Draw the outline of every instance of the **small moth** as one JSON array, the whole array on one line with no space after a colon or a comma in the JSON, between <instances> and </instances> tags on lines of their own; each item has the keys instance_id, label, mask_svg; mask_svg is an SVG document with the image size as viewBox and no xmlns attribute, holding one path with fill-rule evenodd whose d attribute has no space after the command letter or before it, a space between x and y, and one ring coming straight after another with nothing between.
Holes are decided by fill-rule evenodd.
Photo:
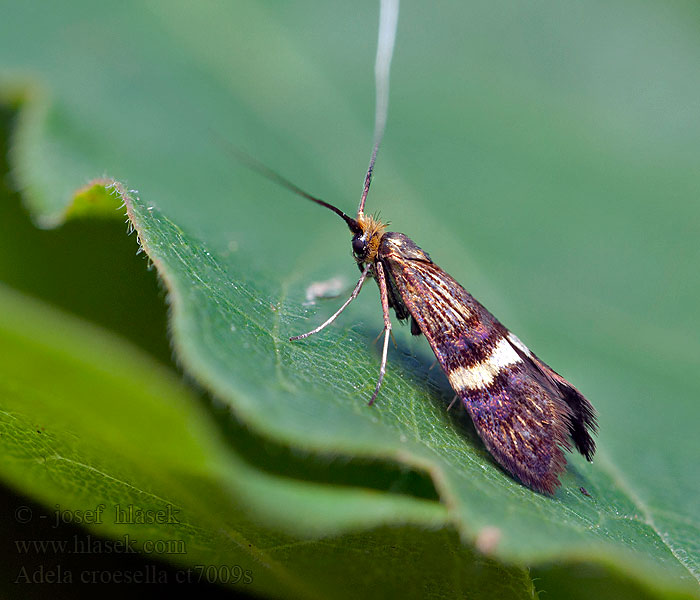
<instances>
[{"instance_id":1,"label":"small moth","mask_svg":"<svg viewBox=\"0 0 700 600\"><path fill-rule=\"evenodd\" d=\"M542 361L514 334L504 326L454 279L431 260L428 254L402 233L386 231L386 225L364 211L377 151L375 144L356 217L352 218L336 207L309 194L246 154L236 150L239 159L257 172L295 193L331 210L342 218L350 229L352 250L361 275L349 298L329 319L309 332L289 338L294 341L316 334L332 323L359 294L365 280L369 277L375 280L379 288L384 324L383 348L377 384L368 404L373 404L379 392L385 374L389 339L392 326L389 310L393 309L399 321L410 321L411 334L425 336L456 394L462 401L487 449L503 467L533 489L552 494L560 484L557 476L565 470L566 460L562 450L571 450L571 440L578 451L590 461L595 453L595 443L591 435L597 428L595 412L589 401L572 385Z\"/></svg>"},{"instance_id":2,"label":"small moth","mask_svg":"<svg viewBox=\"0 0 700 600\"><path fill-rule=\"evenodd\" d=\"M356 217L352 218L336 207L308 193L240 150L233 149L239 160L262 175L296 194L329 209L342 218L350 229L352 250L361 275L349 298L332 316L315 329L289 339L299 340L317 333L333 322L358 295L367 277L374 279L378 285L384 321L384 340L378 380L369 404L375 401L385 375L389 339L392 327L389 310L393 309L399 322L410 321L411 334L425 336L457 396L461 399L487 449L503 467L533 489L552 494L560 484L558 477L566 468L565 450L575 448L590 461L596 451L592 435L597 429L595 412L588 400L572 385L543 362L408 237L401 233L387 231L385 223L365 213L365 205L386 120L389 72L399 3L385 0L381 4L379 41L376 61L377 101L374 144Z\"/></svg>"}]
</instances>

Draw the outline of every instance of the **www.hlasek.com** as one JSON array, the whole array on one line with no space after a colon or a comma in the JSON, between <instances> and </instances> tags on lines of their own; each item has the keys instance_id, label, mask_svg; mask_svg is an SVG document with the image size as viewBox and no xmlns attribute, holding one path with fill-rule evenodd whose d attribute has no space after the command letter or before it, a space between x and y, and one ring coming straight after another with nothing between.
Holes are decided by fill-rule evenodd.
<instances>
[{"instance_id":1,"label":"www.hlasek.com","mask_svg":"<svg viewBox=\"0 0 700 600\"><path fill-rule=\"evenodd\" d=\"M41 540L14 540L17 554L134 554L138 553L145 554L187 554L185 540L179 539L164 539L152 540L148 539L139 545L137 539L127 534L117 539L104 539L87 534L82 535L76 534L67 539Z\"/></svg>"}]
</instances>

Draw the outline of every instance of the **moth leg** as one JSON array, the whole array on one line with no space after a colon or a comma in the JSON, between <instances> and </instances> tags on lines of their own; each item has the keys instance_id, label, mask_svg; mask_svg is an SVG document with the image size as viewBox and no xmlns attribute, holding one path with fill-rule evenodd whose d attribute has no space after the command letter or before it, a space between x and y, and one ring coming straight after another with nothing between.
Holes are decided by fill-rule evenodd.
<instances>
[{"instance_id":1,"label":"moth leg","mask_svg":"<svg viewBox=\"0 0 700 600\"><path fill-rule=\"evenodd\" d=\"M452 400L447 409L447 411L450 411L453 406L457 401L459 399L459 395L457 394L455 394Z\"/></svg>"},{"instance_id":2,"label":"moth leg","mask_svg":"<svg viewBox=\"0 0 700 600\"><path fill-rule=\"evenodd\" d=\"M289 337L290 341L294 341L308 337L319 332L334 321L350 303L353 300L358 296L362 286L369 273L371 265L369 263L363 271L361 277L347 301L327 320L323 324L308 332L297 336Z\"/></svg>"},{"instance_id":3,"label":"moth leg","mask_svg":"<svg viewBox=\"0 0 700 600\"><path fill-rule=\"evenodd\" d=\"M391 339L395 349L398 349L398 345L396 341L395 337L393 333L393 328L391 331ZM373 345L375 345L381 337L385 334L384 330L382 330L378 335L373 342Z\"/></svg>"},{"instance_id":4,"label":"moth leg","mask_svg":"<svg viewBox=\"0 0 700 600\"><path fill-rule=\"evenodd\" d=\"M391 339L394 346L394 348L398 350L398 345L396 341L395 337L393 333L393 328L390 333L391 335Z\"/></svg>"},{"instance_id":5,"label":"moth leg","mask_svg":"<svg viewBox=\"0 0 700 600\"><path fill-rule=\"evenodd\" d=\"M379 286L384 322L384 340L382 357L381 362L379 378L374 392L369 403L370 407L373 404L378 394L385 374L388 349L388 344L392 328L389 311L387 287L383 269L381 262L377 261L375 264L375 274Z\"/></svg>"}]
</instances>

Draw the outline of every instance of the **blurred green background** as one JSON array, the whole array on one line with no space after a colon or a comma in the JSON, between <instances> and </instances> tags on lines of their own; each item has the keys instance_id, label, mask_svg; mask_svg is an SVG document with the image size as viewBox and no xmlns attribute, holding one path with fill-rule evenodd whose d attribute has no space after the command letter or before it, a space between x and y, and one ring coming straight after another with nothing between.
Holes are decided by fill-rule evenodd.
<instances>
[{"instance_id":1,"label":"blurred green background","mask_svg":"<svg viewBox=\"0 0 700 600\"><path fill-rule=\"evenodd\" d=\"M700 180L700 10L696 3L613 2L481 2L402 5L394 59L388 124L368 205L415 241L542 357L586 393L600 413L599 462L679 561L691 581L699 572L697 396L700 386L699 286ZM205 245L226 271L263 278L262 289L287 289L292 313L309 282L342 276L350 287L356 275L345 229L337 218L242 169L222 148L221 140L233 142L309 191L352 213L358 199L371 145L374 103L373 72L378 6L374 3L139 2L75 3L51 7L42 2L3 3L0 30L0 97L3 101L3 148L11 150L2 192L0 280L120 334L164 363L172 362L166 331L165 295L126 231L121 210L105 221L77 219L51 232L39 229L57 225L76 190L95 178L111 177L138 191L140 198ZM382 325L375 291L366 289L332 335L338 338L359 322L361 343ZM301 309L283 318L279 338L305 331L334 309L332 301L305 315ZM424 356L428 346L399 331L400 348ZM374 366L377 352L370 347L364 360ZM24 136L11 138L19 122Z\"/></svg>"}]
</instances>

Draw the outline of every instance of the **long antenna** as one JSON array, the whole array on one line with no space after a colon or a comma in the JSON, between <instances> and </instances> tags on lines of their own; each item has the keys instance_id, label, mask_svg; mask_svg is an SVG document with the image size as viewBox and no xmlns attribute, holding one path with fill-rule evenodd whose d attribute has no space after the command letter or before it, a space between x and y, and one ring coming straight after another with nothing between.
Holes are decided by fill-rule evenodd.
<instances>
[{"instance_id":1,"label":"long antenna","mask_svg":"<svg viewBox=\"0 0 700 600\"><path fill-rule=\"evenodd\" d=\"M390 68L395 42L399 8L399 0L381 0L377 51L375 66L376 98L375 112L374 143L368 169L366 174L363 191L358 209L358 219L364 212L365 202L369 191L375 162L379 147L383 137L387 119L389 95L389 82Z\"/></svg>"},{"instance_id":2,"label":"long antenna","mask_svg":"<svg viewBox=\"0 0 700 600\"><path fill-rule=\"evenodd\" d=\"M336 207L306 192L295 184L245 152L228 141L221 138L216 132L211 132L217 135L214 139L225 145L225 149L232 153L238 161L263 177L285 188L295 194L312 201L331 210L343 218L353 233L360 233L362 230L357 221Z\"/></svg>"}]
</instances>

